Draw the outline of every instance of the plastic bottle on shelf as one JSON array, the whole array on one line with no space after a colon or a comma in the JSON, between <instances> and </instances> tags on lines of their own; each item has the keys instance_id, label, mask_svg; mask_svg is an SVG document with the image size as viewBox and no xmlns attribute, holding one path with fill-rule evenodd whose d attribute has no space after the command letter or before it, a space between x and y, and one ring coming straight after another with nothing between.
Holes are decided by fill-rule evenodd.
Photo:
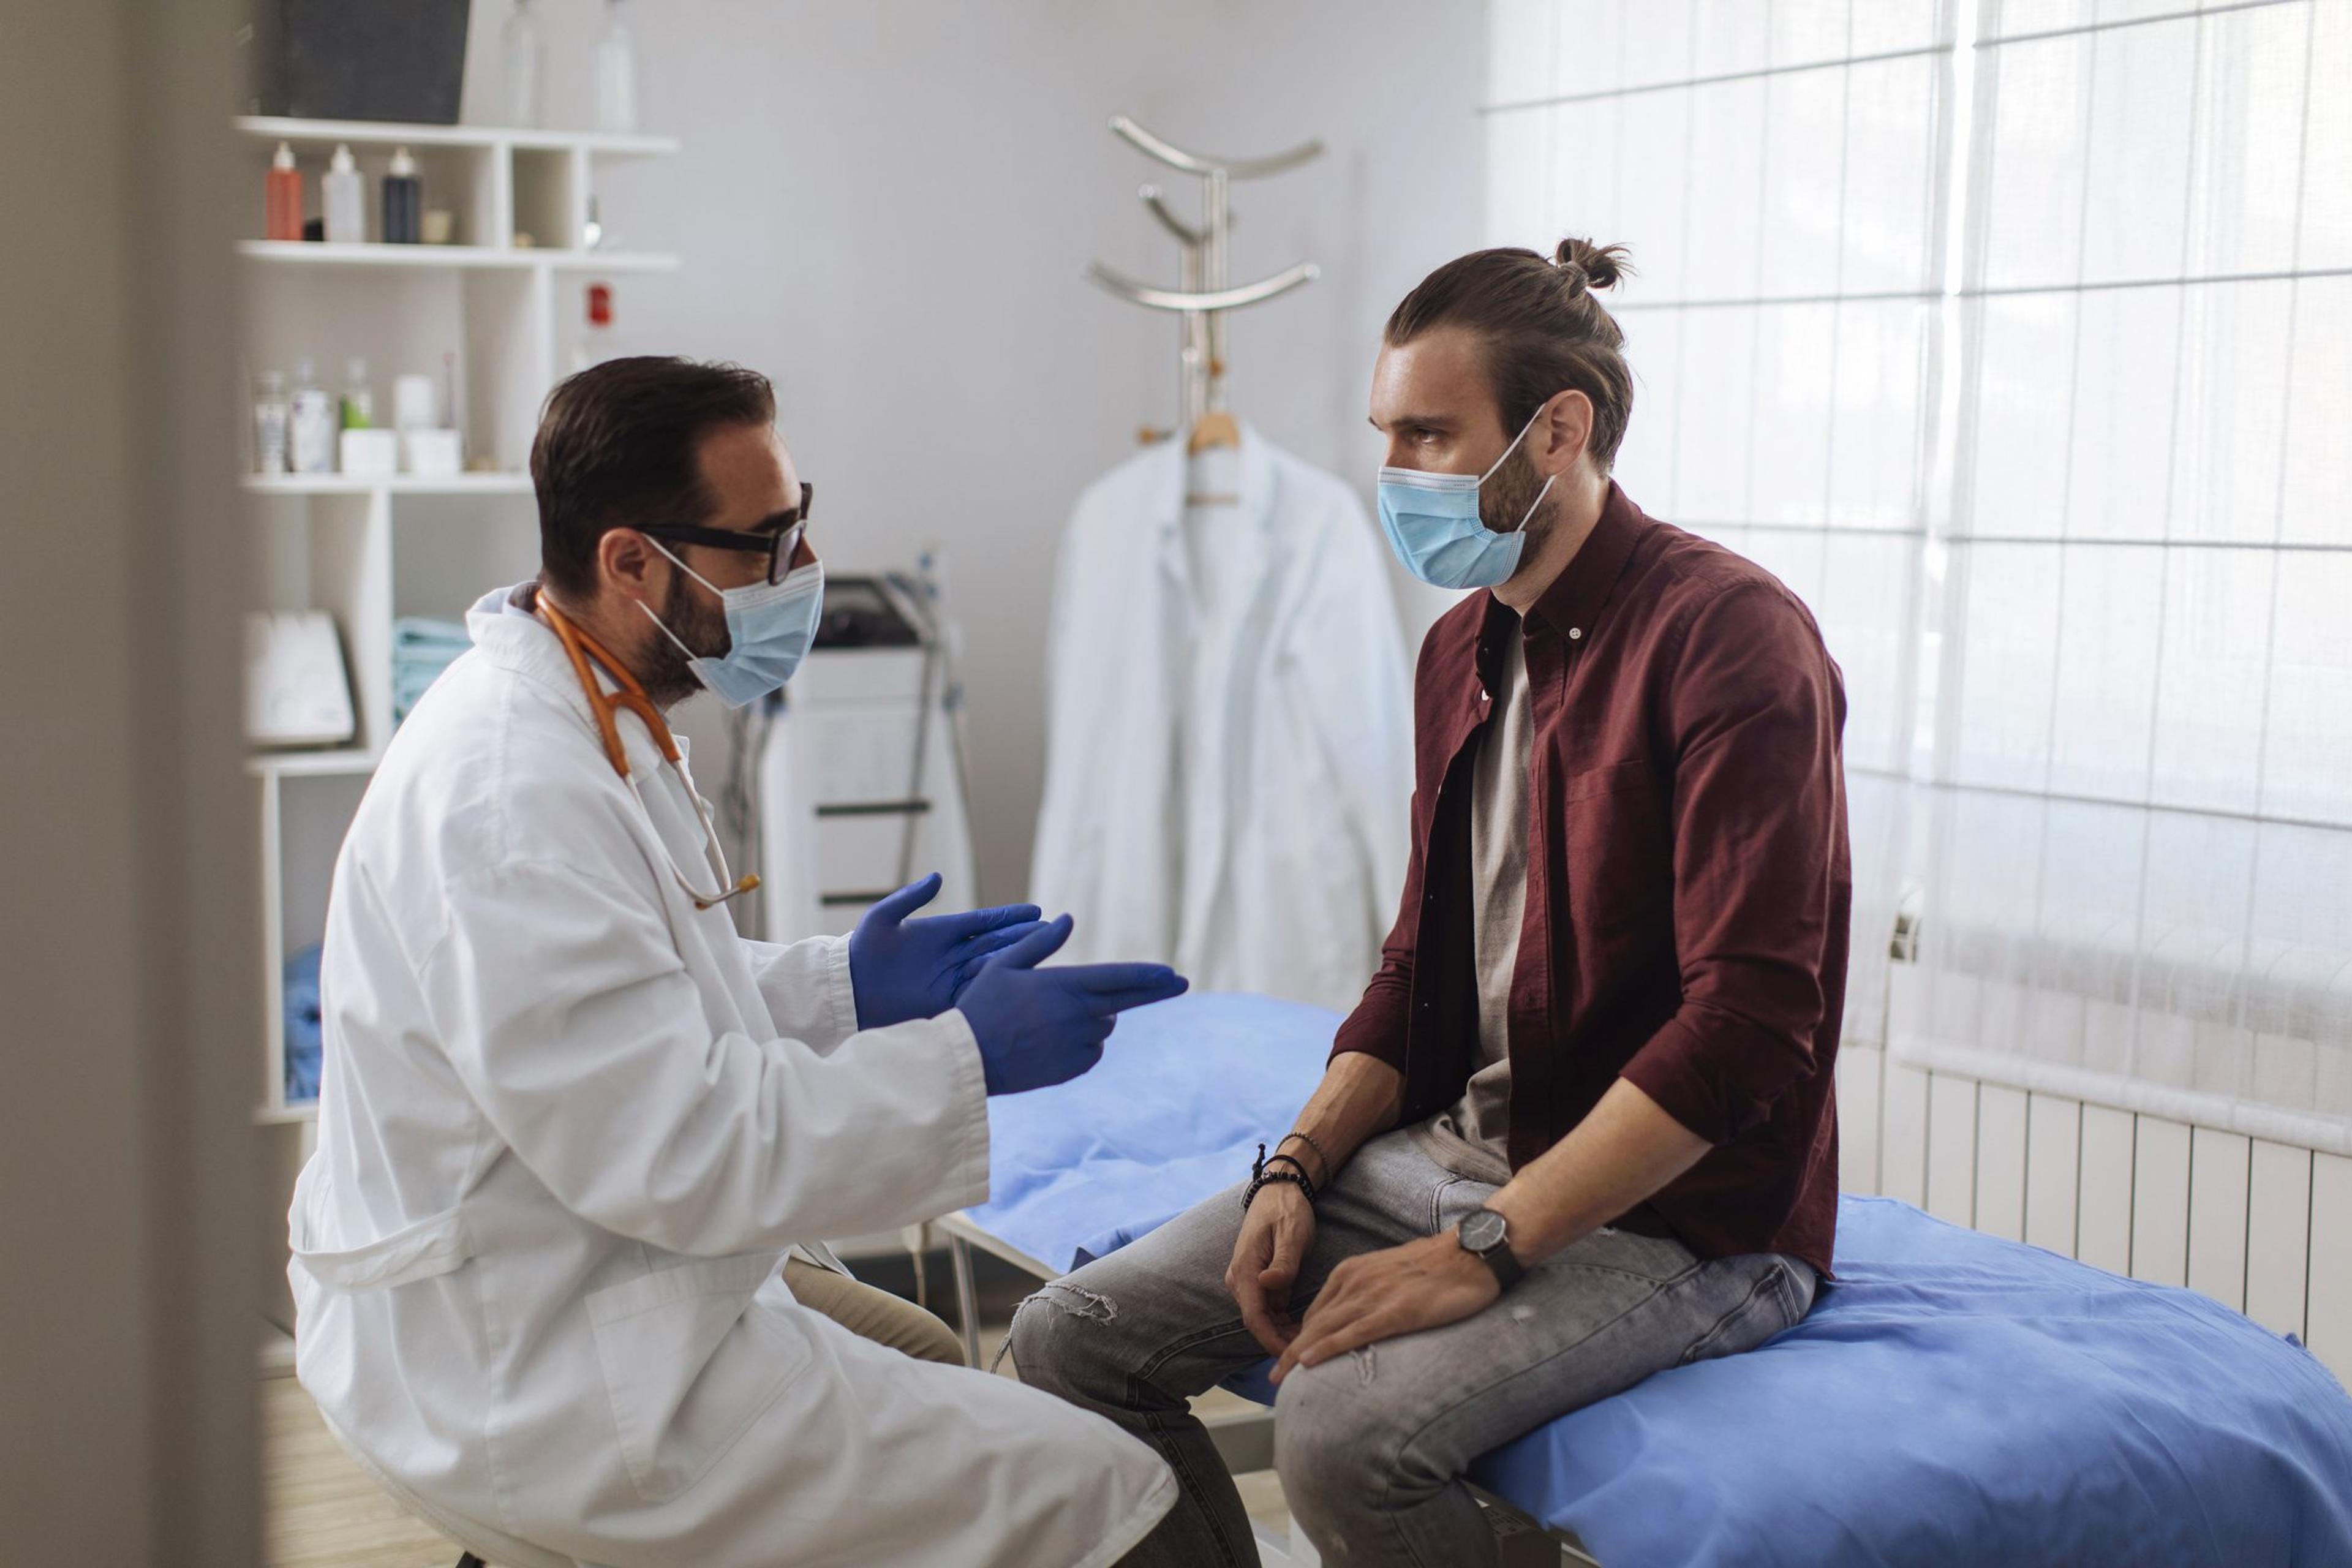
<instances>
[{"instance_id":1,"label":"plastic bottle on shelf","mask_svg":"<svg viewBox=\"0 0 2352 1568\"><path fill-rule=\"evenodd\" d=\"M614 345L612 330L614 318L612 288L608 283L593 282L586 287L586 331L574 346L572 372L576 374L616 356L618 352Z\"/></svg>"},{"instance_id":2,"label":"plastic bottle on shelf","mask_svg":"<svg viewBox=\"0 0 2352 1568\"><path fill-rule=\"evenodd\" d=\"M325 240L331 243L360 243L365 241L363 181L348 144L338 144L321 183Z\"/></svg>"},{"instance_id":3,"label":"plastic bottle on shelf","mask_svg":"<svg viewBox=\"0 0 2352 1568\"><path fill-rule=\"evenodd\" d=\"M464 459L465 431L467 424L463 387L458 378L457 352L447 349L441 356L439 405L447 426L457 432L462 463Z\"/></svg>"},{"instance_id":4,"label":"plastic bottle on shelf","mask_svg":"<svg viewBox=\"0 0 2352 1568\"><path fill-rule=\"evenodd\" d=\"M346 381L341 405L341 426L345 429L368 429L374 426L372 387L369 383L367 360L354 356L347 362Z\"/></svg>"},{"instance_id":5,"label":"plastic bottle on shelf","mask_svg":"<svg viewBox=\"0 0 2352 1568\"><path fill-rule=\"evenodd\" d=\"M502 106L509 125L518 128L537 127L541 117L541 45L537 23L528 0L514 0L514 8L505 23L502 34L504 99Z\"/></svg>"},{"instance_id":6,"label":"plastic bottle on shelf","mask_svg":"<svg viewBox=\"0 0 2352 1568\"><path fill-rule=\"evenodd\" d=\"M299 241L302 237L304 200L301 179L290 144L281 141L276 149L266 181L266 237L270 240Z\"/></svg>"},{"instance_id":7,"label":"plastic bottle on shelf","mask_svg":"<svg viewBox=\"0 0 2352 1568\"><path fill-rule=\"evenodd\" d=\"M280 371L265 371L257 375L254 405L255 431L255 471L263 474L282 474L289 470L290 406L286 378Z\"/></svg>"},{"instance_id":8,"label":"plastic bottle on shelf","mask_svg":"<svg viewBox=\"0 0 2352 1568\"><path fill-rule=\"evenodd\" d=\"M290 409L291 450L294 472L308 474L331 473L335 469L337 426L334 402L317 382L313 362L306 357L298 363Z\"/></svg>"},{"instance_id":9,"label":"plastic bottle on shelf","mask_svg":"<svg viewBox=\"0 0 2352 1568\"><path fill-rule=\"evenodd\" d=\"M439 427L438 390L435 378L428 374L412 373L396 375L394 384L394 428L404 432Z\"/></svg>"},{"instance_id":10,"label":"plastic bottle on shelf","mask_svg":"<svg viewBox=\"0 0 2352 1568\"><path fill-rule=\"evenodd\" d=\"M596 65L597 128L607 132L635 132L638 124L635 59L633 35L625 21L621 0L607 0L605 30L598 47Z\"/></svg>"},{"instance_id":11,"label":"plastic bottle on shelf","mask_svg":"<svg viewBox=\"0 0 2352 1568\"><path fill-rule=\"evenodd\" d=\"M383 223L381 238L386 243L416 244L421 242L421 184L415 162L406 146L397 146L381 186Z\"/></svg>"}]
</instances>

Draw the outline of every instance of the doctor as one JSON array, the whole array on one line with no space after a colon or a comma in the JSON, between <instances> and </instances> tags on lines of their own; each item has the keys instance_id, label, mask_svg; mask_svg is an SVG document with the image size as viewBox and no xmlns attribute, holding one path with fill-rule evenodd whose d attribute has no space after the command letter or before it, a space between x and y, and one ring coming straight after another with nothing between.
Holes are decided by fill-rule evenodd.
<instances>
[{"instance_id":1,"label":"doctor","mask_svg":"<svg viewBox=\"0 0 2352 1568\"><path fill-rule=\"evenodd\" d=\"M848 1328L891 1319L875 1293L785 1254L975 1204L988 1191L987 1096L1059 1083L1094 1065L1117 1011L1178 994L1185 983L1158 964L1035 967L1070 931L1027 908L909 920L935 882L887 899L850 936L778 946L739 937L728 910L733 883L662 712L702 686L740 705L780 687L813 638L824 575L805 535L811 494L776 434L767 381L734 366L631 358L578 374L551 395L530 458L543 542L539 581L484 597L468 618L474 643L394 736L351 828L333 879L322 976L327 1047L317 1152L302 1173L290 1218L299 1378L345 1446L417 1509L494 1555L513 1542L600 1564L1108 1565L1169 1510L1176 1488L1159 1457L1105 1420L1007 1380L915 1357Z\"/></svg>"}]
</instances>

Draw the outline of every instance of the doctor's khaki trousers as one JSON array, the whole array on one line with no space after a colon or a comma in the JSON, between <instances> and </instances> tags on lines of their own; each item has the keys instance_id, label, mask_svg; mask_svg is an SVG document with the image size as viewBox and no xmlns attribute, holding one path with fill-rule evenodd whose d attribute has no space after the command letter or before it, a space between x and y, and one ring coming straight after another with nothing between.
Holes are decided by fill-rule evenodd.
<instances>
[{"instance_id":1,"label":"doctor's khaki trousers","mask_svg":"<svg viewBox=\"0 0 2352 1568\"><path fill-rule=\"evenodd\" d=\"M1276 1402L1276 1460L1292 1513L1329 1563L1469 1568L1499 1561L1481 1510L1459 1479L1475 1458L1558 1416L1632 1386L1660 1369L1749 1349L1801 1321L1811 1304L1815 1275L1801 1260L1769 1254L1700 1262L1678 1242L1606 1228L1543 1262L1486 1310L1450 1326L1392 1339L1289 1375ZM1180 1501L1121 1568L1246 1568L1259 1562L1241 1497L1187 1400L1265 1358L1223 1282L1244 1216L1239 1185L1032 1296L1015 1314L1011 1345L1022 1379L1104 1415L1160 1452L1181 1485ZM1291 1300L1299 1315L1341 1259L1448 1230L1498 1189L1449 1173L1397 1131L1369 1142L1317 1199L1318 1230Z\"/></svg>"},{"instance_id":2,"label":"doctor's khaki trousers","mask_svg":"<svg viewBox=\"0 0 2352 1568\"><path fill-rule=\"evenodd\" d=\"M960 1338L942 1320L914 1303L793 1256L782 1265L785 1284L798 1303L828 1318L857 1336L919 1360L960 1367L966 1365Z\"/></svg>"}]
</instances>

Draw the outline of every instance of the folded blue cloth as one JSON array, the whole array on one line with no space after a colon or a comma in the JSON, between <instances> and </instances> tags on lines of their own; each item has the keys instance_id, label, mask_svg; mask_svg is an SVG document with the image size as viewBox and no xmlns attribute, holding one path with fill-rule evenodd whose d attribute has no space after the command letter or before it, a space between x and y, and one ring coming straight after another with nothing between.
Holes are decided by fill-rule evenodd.
<instances>
[{"instance_id":1,"label":"folded blue cloth","mask_svg":"<svg viewBox=\"0 0 2352 1568\"><path fill-rule=\"evenodd\" d=\"M322 1014L320 984L321 947L313 943L291 955L285 963L283 979L285 1099L289 1104L314 1101L319 1096L322 1047Z\"/></svg>"},{"instance_id":2,"label":"folded blue cloth","mask_svg":"<svg viewBox=\"0 0 2352 1568\"><path fill-rule=\"evenodd\" d=\"M393 629L395 652L408 647L446 647L460 651L470 645L470 633L462 621L424 616L404 616L395 618Z\"/></svg>"}]
</instances>

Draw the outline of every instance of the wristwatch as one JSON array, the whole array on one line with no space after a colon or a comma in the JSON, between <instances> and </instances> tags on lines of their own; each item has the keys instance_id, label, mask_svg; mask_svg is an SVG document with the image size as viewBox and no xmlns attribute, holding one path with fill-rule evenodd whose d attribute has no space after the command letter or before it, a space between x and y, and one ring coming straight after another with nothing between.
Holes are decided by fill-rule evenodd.
<instances>
[{"instance_id":1,"label":"wristwatch","mask_svg":"<svg viewBox=\"0 0 2352 1568\"><path fill-rule=\"evenodd\" d=\"M1464 1250L1481 1259L1495 1275L1502 1289L1507 1291L1526 1271L1510 1248L1509 1228L1506 1216L1491 1208L1481 1207L1460 1221L1456 1228L1457 1240Z\"/></svg>"}]
</instances>

